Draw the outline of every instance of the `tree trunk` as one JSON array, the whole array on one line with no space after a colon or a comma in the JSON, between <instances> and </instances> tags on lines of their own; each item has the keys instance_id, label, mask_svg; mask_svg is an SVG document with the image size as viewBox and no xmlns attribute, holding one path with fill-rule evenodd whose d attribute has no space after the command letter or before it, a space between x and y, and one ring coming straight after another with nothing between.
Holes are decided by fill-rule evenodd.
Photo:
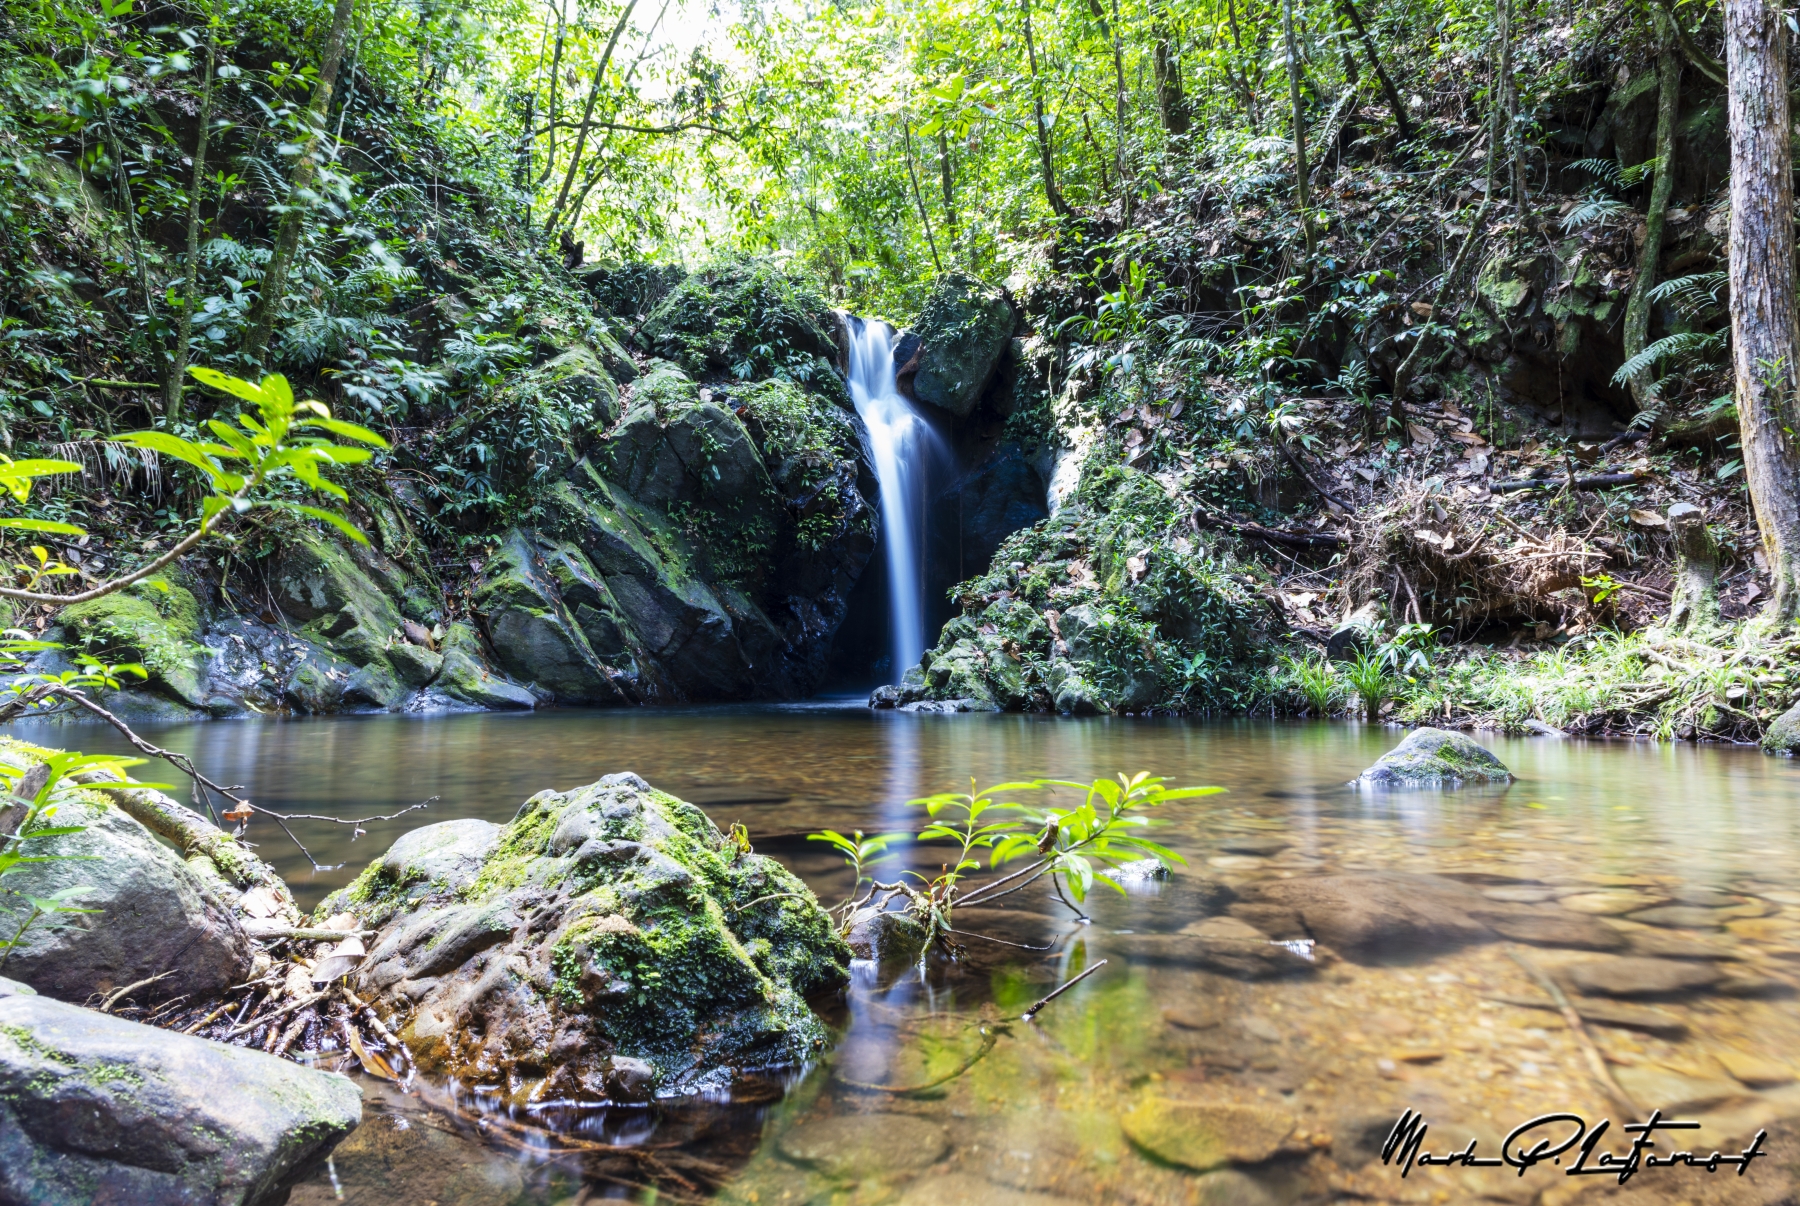
<instances>
[{"instance_id":1,"label":"tree trunk","mask_svg":"<svg viewBox=\"0 0 1800 1206\"><path fill-rule=\"evenodd\" d=\"M324 129L351 22L353 0L337 0L315 86L304 119L308 132L291 178L286 209L279 224L274 247L260 286L258 302L243 347L246 358L261 365L285 294L286 279L297 250L320 157L320 135Z\"/></svg>"},{"instance_id":2,"label":"tree trunk","mask_svg":"<svg viewBox=\"0 0 1800 1206\"><path fill-rule=\"evenodd\" d=\"M558 96L560 69L566 38L566 23L563 10L564 6L560 1L556 12L557 29L552 58L547 112L548 116L547 133L549 139L544 169L536 181L537 187L542 187L554 170L557 124L560 119L560 109Z\"/></svg>"},{"instance_id":3,"label":"tree trunk","mask_svg":"<svg viewBox=\"0 0 1800 1206\"><path fill-rule=\"evenodd\" d=\"M1397 128L1402 141L1411 141L1415 136L1415 130L1397 88L1387 73L1379 56L1375 42L1365 28L1353 0L1339 0L1341 11L1354 27L1395 119Z\"/></svg>"},{"instance_id":4,"label":"tree trunk","mask_svg":"<svg viewBox=\"0 0 1800 1206\"><path fill-rule=\"evenodd\" d=\"M1513 199L1521 224L1526 223L1528 202L1522 148L1518 130L1517 95L1512 69L1513 40L1511 26L1513 11L1511 0L1503 0L1500 6L1502 62L1499 76L1500 96L1505 118L1506 145L1511 162L1513 178Z\"/></svg>"},{"instance_id":5,"label":"tree trunk","mask_svg":"<svg viewBox=\"0 0 1800 1206\"><path fill-rule=\"evenodd\" d=\"M553 209L546 221L544 231L546 239L553 233L564 212L572 186L577 174L599 94L603 86L604 74L638 0L628 0L615 26L596 68L584 108L582 120L578 128L570 163Z\"/></svg>"},{"instance_id":6,"label":"tree trunk","mask_svg":"<svg viewBox=\"0 0 1800 1206\"><path fill-rule=\"evenodd\" d=\"M1316 237L1310 213L1310 194L1304 113L1302 104L1301 69L1293 27L1293 0L1283 0L1283 23L1292 110L1293 134L1296 158L1295 205L1299 212L1307 257L1311 258L1316 250Z\"/></svg>"},{"instance_id":7,"label":"tree trunk","mask_svg":"<svg viewBox=\"0 0 1800 1206\"><path fill-rule=\"evenodd\" d=\"M1115 167L1120 189L1120 206L1122 225L1129 229L1134 215L1127 170L1128 112L1128 91L1123 61L1118 0L1112 0L1112 20L1109 32L1115 76L1115 139L1116 150Z\"/></svg>"},{"instance_id":8,"label":"tree trunk","mask_svg":"<svg viewBox=\"0 0 1800 1206\"><path fill-rule=\"evenodd\" d=\"M903 121L905 156L912 192L937 272L942 275L943 268L926 207L923 201L914 159L910 122Z\"/></svg>"},{"instance_id":9,"label":"tree trunk","mask_svg":"<svg viewBox=\"0 0 1800 1206\"><path fill-rule=\"evenodd\" d=\"M1685 632L1717 625L1720 616L1717 588L1717 547L1707 527L1705 513L1694 504L1678 503L1669 508L1668 519L1677 554L1668 625L1674 632Z\"/></svg>"},{"instance_id":10,"label":"tree trunk","mask_svg":"<svg viewBox=\"0 0 1800 1206\"><path fill-rule=\"evenodd\" d=\"M940 126L937 136L937 144L941 187L949 249L954 264L959 240L957 216L955 207L953 170L946 131Z\"/></svg>"},{"instance_id":11,"label":"tree trunk","mask_svg":"<svg viewBox=\"0 0 1800 1206\"><path fill-rule=\"evenodd\" d=\"M1628 360L1640 354L1647 344L1652 305L1650 295L1656 284L1667 208L1672 194L1675 126L1678 114L1681 64L1668 29L1671 20L1660 9L1652 11L1664 43L1658 57L1658 116L1656 134L1657 168L1653 179L1646 222L1646 237L1638 258L1638 268L1624 319L1623 350ZM1631 376L1629 386L1638 411L1654 420L1660 409L1661 400L1652 371L1647 367Z\"/></svg>"},{"instance_id":12,"label":"tree trunk","mask_svg":"<svg viewBox=\"0 0 1800 1206\"><path fill-rule=\"evenodd\" d=\"M1062 218L1068 214L1068 208L1056 185L1052 145L1046 117L1031 20L1031 0L1020 0L1023 30L1029 68L1034 125L1039 153L1041 176L1047 202L1055 215Z\"/></svg>"},{"instance_id":13,"label":"tree trunk","mask_svg":"<svg viewBox=\"0 0 1800 1206\"><path fill-rule=\"evenodd\" d=\"M166 420L171 427L180 419L194 311L198 303L199 252L202 199L206 175L206 163L209 140L213 86L216 67L218 26L216 14L209 14L206 68L203 79L192 168L187 221L185 277L181 308L177 318L167 375L164 383Z\"/></svg>"},{"instance_id":14,"label":"tree trunk","mask_svg":"<svg viewBox=\"0 0 1800 1206\"><path fill-rule=\"evenodd\" d=\"M1784 12L1768 0L1727 0L1725 14L1728 87L1727 102L1731 157L1730 190L1729 278L1734 385L1746 479L1774 589L1759 625L1770 632L1787 627L1800 611L1800 458L1793 433L1800 427L1795 405L1796 358L1800 351L1795 294L1792 169Z\"/></svg>"},{"instance_id":15,"label":"tree trunk","mask_svg":"<svg viewBox=\"0 0 1800 1206\"><path fill-rule=\"evenodd\" d=\"M1190 116L1183 86L1179 60L1166 31L1159 29L1153 51L1153 65L1159 113L1165 131L1171 135L1185 135L1190 127Z\"/></svg>"}]
</instances>

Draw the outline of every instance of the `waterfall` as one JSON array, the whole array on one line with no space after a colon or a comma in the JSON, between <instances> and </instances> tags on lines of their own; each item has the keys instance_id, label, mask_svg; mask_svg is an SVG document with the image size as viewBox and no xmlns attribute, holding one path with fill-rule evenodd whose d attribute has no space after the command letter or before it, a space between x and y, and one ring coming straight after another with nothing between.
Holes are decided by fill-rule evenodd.
<instances>
[{"instance_id":1,"label":"waterfall","mask_svg":"<svg viewBox=\"0 0 1800 1206\"><path fill-rule=\"evenodd\" d=\"M889 578L892 678L896 681L918 661L925 648L924 617L924 516L928 470L941 445L938 435L897 388L893 330L885 323L846 316L848 343L848 387L856 409L868 429L880 491L879 510Z\"/></svg>"}]
</instances>

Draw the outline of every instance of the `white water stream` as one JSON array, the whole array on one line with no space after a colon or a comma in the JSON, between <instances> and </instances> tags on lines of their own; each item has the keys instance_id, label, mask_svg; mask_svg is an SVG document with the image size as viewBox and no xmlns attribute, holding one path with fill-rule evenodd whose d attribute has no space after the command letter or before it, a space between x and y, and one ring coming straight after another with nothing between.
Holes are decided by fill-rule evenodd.
<instances>
[{"instance_id":1,"label":"white water stream","mask_svg":"<svg viewBox=\"0 0 1800 1206\"><path fill-rule=\"evenodd\" d=\"M856 409L868 429L880 491L881 539L889 572L891 676L896 683L919 659L925 648L924 618L925 604L924 528L925 494L931 460L942 452L940 437L897 388L893 329L883 322L847 316L849 352L848 386Z\"/></svg>"}]
</instances>

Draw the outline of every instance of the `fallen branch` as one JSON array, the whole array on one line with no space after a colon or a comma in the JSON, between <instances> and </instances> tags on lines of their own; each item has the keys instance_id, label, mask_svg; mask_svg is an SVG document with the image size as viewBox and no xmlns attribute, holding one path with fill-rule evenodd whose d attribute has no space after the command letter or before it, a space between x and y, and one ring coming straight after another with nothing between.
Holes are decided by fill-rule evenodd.
<instances>
[{"instance_id":1,"label":"fallen branch","mask_svg":"<svg viewBox=\"0 0 1800 1206\"><path fill-rule=\"evenodd\" d=\"M349 937L372 938L380 931L373 930L344 931L317 927L297 927L278 923L246 918L241 922L248 937L265 941L285 940L306 941L340 941Z\"/></svg>"},{"instance_id":2,"label":"fallen branch","mask_svg":"<svg viewBox=\"0 0 1800 1206\"><path fill-rule=\"evenodd\" d=\"M966 1059L954 1070L928 1082L912 1086L897 1086L870 1084L839 1078L840 1083L857 1090L903 1095L917 1094L940 1086L963 1075L991 1052L1004 1031L1001 1026L984 1026L982 1027L983 1041L975 1053Z\"/></svg>"},{"instance_id":3,"label":"fallen branch","mask_svg":"<svg viewBox=\"0 0 1800 1206\"><path fill-rule=\"evenodd\" d=\"M105 997L98 1011L107 1014L118 1001L136 990L147 987L175 973L173 968L158 974L114 990Z\"/></svg>"},{"instance_id":4,"label":"fallen branch","mask_svg":"<svg viewBox=\"0 0 1800 1206\"><path fill-rule=\"evenodd\" d=\"M1337 533L1299 533L1267 528L1246 520L1205 516L1196 510L1194 517L1196 522L1210 528L1268 542L1300 547L1321 547L1338 548L1348 545L1348 539Z\"/></svg>"},{"instance_id":5,"label":"fallen branch","mask_svg":"<svg viewBox=\"0 0 1800 1206\"><path fill-rule=\"evenodd\" d=\"M1559 986L1529 959L1514 949L1508 948L1506 953L1552 998L1586 1059L1591 1073L1612 1099L1631 1117L1637 1117L1641 1112L1631 1098L1612 1076L1601 1053L1588 1034L1581 1018Z\"/></svg>"},{"instance_id":6,"label":"fallen branch","mask_svg":"<svg viewBox=\"0 0 1800 1206\"><path fill-rule=\"evenodd\" d=\"M1304 481L1329 502L1346 512L1350 512L1355 509L1353 505L1336 496L1316 479L1312 475L1294 452L1278 438L1275 443L1278 450Z\"/></svg>"},{"instance_id":7,"label":"fallen branch","mask_svg":"<svg viewBox=\"0 0 1800 1206\"><path fill-rule=\"evenodd\" d=\"M1102 959L1065 983L1037 1002L1022 1015L1022 1021L1031 1022L1041 1010L1065 992L1096 972L1109 961Z\"/></svg>"},{"instance_id":8,"label":"fallen branch","mask_svg":"<svg viewBox=\"0 0 1800 1206\"><path fill-rule=\"evenodd\" d=\"M270 1014L254 1016L236 1026L222 1037L221 1041L226 1041L248 1032L260 1026L272 1023L297 1010L318 1003L332 992L330 988L296 1000Z\"/></svg>"},{"instance_id":9,"label":"fallen branch","mask_svg":"<svg viewBox=\"0 0 1800 1206\"><path fill-rule=\"evenodd\" d=\"M1578 490L1597 490L1637 484L1644 479L1639 473L1621 473L1593 475L1575 478L1541 478L1509 480L1493 483L1490 488L1493 493L1506 493L1545 489L1559 489L1569 485Z\"/></svg>"}]
</instances>

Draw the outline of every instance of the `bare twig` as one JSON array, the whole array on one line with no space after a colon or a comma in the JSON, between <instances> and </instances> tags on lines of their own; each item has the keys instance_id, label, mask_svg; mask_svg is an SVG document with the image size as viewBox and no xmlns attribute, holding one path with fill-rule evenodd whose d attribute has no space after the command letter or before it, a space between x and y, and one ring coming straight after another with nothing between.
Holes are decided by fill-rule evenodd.
<instances>
[{"instance_id":1,"label":"bare twig","mask_svg":"<svg viewBox=\"0 0 1800 1206\"><path fill-rule=\"evenodd\" d=\"M1593 1075L1603 1089L1629 1116L1636 1117L1640 1112L1633 1100L1615 1080L1606 1065L1604 1058L1587 1033L1584 1023L1559 986L1529 959L1516 950L1508 948L1507 953L1555 1002L1577 1044L1581 1049Z\"/></svg>"},{"instance_id":2,"label":"bare twig","mask_svg":"<svg viewBox=\"0 0 1800 1206\"><path fill-rule=\"evenodd\" d=\"M105 997L99 1008L99 1012L108 1013L118 1001L136 990L147 987L173 974L175 969L170 969L158 974L114 990Z\"/></svg>"},{"instance_id":3,"label":"bare twig","mask_svg":"<svg viewBox=\"0 0 1800 1206\"><path fill-rule=\"evenodd\" d=\"M1039 1012L1058 997L1106 965L1109 960L1103 959L1060 986L1029 1008L1022 1016L1023 1021L1032 1021Z\"/></svg>"}]
</instances>

